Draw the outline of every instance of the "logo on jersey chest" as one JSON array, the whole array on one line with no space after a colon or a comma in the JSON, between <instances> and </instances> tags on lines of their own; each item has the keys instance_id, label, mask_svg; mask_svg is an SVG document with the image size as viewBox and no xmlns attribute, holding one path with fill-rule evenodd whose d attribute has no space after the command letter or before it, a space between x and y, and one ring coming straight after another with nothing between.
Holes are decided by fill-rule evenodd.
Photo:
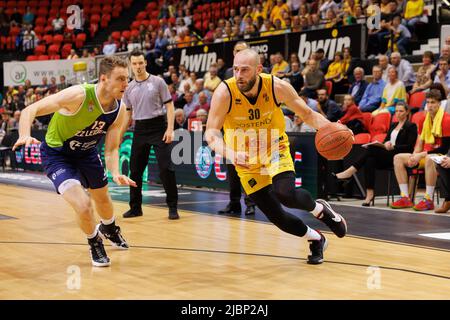
<instances>
[{"instance_id":1,"label":"logo on jersey chest","mask_svg":"<svg viewBox=\"0 0 450 320\"><path fill-rule=\"evenodd\" d=\"M92 103L88 104L88 108L87 106L89 112L92 112L94 109L95 105Z\"/></svg>"},{"instance_id":2,"label":"logo on jersey chest","mask_svg":"<svg viewBox=\"0 0 450 320\"><path fill-rule=\"evenodd\" d=\"M263 99L265 102L269 102L270 98L267 94L268 93L264 93L263 95Z\"/></svg>"}]
</instances>

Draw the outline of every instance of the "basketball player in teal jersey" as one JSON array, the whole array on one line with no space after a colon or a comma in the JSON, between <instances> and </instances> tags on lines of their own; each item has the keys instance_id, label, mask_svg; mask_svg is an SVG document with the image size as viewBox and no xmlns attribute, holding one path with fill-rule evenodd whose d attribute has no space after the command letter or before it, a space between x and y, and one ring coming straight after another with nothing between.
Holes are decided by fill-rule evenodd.
<instances>
[{"instance_id":1,"label":"basketball player in teal jersey","mask_svg":"<svg viewBox=\"0 0 450 320\"><path fill-rule=\"evenodd\" d=\"M54 113L49 125L45 140L40 147L43 166L47 175L52 181L56 190L71 206L75 210L79 226L87 236L93 265L99 267L109 266L110 262L103 245L101 236L111 241L113 245L123 249L128 249L128 244L122 236L119 227L115 225L112 202L108 192L106 173L97 150L97 146L102 137L105 136L105 156L106 168L111 172L114 182L120 185L135 185L135 182L119 172L119 148L121 137L127 126L125 105L121 101L128 82L128 63L124 60L113 56L103 59L100 64L99 84L86 84L73 86L30 105L22 111L19 128L19 137L13 148L14 150L22 145L41 143L30 135L30 128L35 117ZM94 200L96 211L101 216L101 223L96 225L93 213L93 208L90 197ZM89 194L84 190L88 188Z\"/></svg>"}]
</instances>

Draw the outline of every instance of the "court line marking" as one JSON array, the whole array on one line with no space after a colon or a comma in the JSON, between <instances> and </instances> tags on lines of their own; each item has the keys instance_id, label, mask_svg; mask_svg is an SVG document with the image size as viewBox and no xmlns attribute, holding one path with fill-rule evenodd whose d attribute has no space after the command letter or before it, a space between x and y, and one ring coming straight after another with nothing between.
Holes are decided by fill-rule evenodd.
<instances>
[{"instance_id":1,"label":"court line marking","mask_svg":"<svg viewBox=\"0 0 450 320\"><path fill-rule=\"evenodd\" d=\"M150 246L134 245L129 248L146 249L166 250L179 251L213 253L228 254L248 256L263 257L282 259L297 260L306 261L306 258L295 257L276 255L256 253L238 252L232 251L212 250L206 249L184 248ZM408 269L376 265L376 267L386 270L403 272L426 276L449 280L450 280L450 276L447 276ZM77 243L49 242L6 241L0 241L0 244L11 244L44 245L58 245L81 246L88 246L87 244ZM368 265L359 263L343 262L339 261L325 260L325 263L368 268L369 267L374 267L374 265ZM106 245L107 247L111 247L111 245Z\"/></svg>"},{"instance_id":2,"label":"court line marking","mask_svg":"<svg viewBox=\"0 0 450 320\"><path fill-rule=\"evenodd\" d=\"M355 235L346 235L346 237L353 238L361 239L378 242L400 245L409 247L413 247L431 250L445 252L450 252L450 249L446 249L414 244L399 242L388 240L383 239L371 238ZM207 215L221 218L236 219L256 223L271 224L270 222L262 221L258 220L244 219L240 216L233 217L231 216L216 214L201 212L197 212L186 209L179 209L180 213L184 211L189 213L198 215L199 214ZM27 186L11 184L5 184L8 185L12 185L18 187L30 189L36 191L55 193L54 191L48 189L42 188L36 188L31 186ZM153 207L161 209L161 206L157 206L153 204L143 204L144 207ZM122 204L127 202L117 200L113 200L113 202L117 202ZM330 234L334 233L325 230L321 233ZM404 211L396 211L398 212L409 213ZM5 220L10 220L9 218ZM13 218L17 219L16 217Z\"/></svg>"}]
</instances>

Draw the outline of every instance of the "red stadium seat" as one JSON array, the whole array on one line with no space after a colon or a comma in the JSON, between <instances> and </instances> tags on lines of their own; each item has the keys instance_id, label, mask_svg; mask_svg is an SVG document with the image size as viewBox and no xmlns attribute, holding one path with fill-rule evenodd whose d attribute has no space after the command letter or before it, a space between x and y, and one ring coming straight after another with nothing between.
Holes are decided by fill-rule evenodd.
<instances>
[{"instance_id":1,"label":"red stadium seat","mask_svg":"<svg viewBox=\"0 0 450 320\"><path fill-rule=\"evenodd\" d=\"M121 32L119 31L113 31L111 34L111 35L113 39L113 40L118 41L120 40Z\"/></svg>"},{"instance_id":2,"label":"red stadium seat","mask_svg":"<svg viewBox=\"0 0 450 320\"><path fill-rule=\"evenodd\" d=\"M84 44L86 40L86 34L84 33L79 33L79 35L78 33L76 37L75 44L76 48L81 48Z\"/></svg>"},{"instance_id":3,"label":"red stadium seat","mask_svg":"<svg viewBox=\"0 0 450 320\"><path fill-rule=\"evenodd\" d=\"M417 112L412 116L411 121L411 122L416 124L418 129L418 133L420 134L422 132L423 124L424 121L426 116L426 112L420 111L422 112Z\"/></svg>"},{"instance_id":4,"label":"red stadium seat","mask_svg":"<svg viewBox=\"0 0 450 320\"><path fill-rule=\"evenodd\" d=\"M100 22L101 18L99 14L93 14L92 16L91 14L90 20L91 24L98 24Z\"/></svg>"},{"instance_id":5,"label":"red stadium seat","mask_svg":"<svg viewBox=\"0 0 450 320\"><path fill-rule=\"evenodd\" d=\"M129 40L131 36L131 32L128 30L123 30L121 36L122 36L127 40Z\"/></svg>"},{"instance_id":6,"label":"red stadium seat","mask_svg":"<svg viewBox=\"0 0 450 320\"><path fill-rule=\"evenodd\" d=\"M61 45L64 39L63 35L57 34L58 35L54 35L53 38L53 44L60 45Z\"/></svg>"},{"instance_id":7,"label":"red stadium seat","mask_svg":"<svg viewBox=\"0 0 450 320\"><path fill-rule=\"evenodd\" d=\"M145 20L148 16L147 12L145 11L140 11L136 16L136 20Z\"/></svg>"},{"instance_id":8,"label":"red stadium seat","mask_svg":"<svg viewBox=\"0 0 450 320\"><path fill-rule=\"evenodd\" d=\"M134 0L123 0L123 4L125 8L130 8L131 4L133 1Z\"/></svg>"},{"instance_id":9,"label":"red stadium seat","mask_svg":"<svg viewBox=\"0 0 450 320\"><path fill-rule=\"evenodd\" d=\"M26 61L37 61L38 59L38 57L34 55L29 55L26 59Z\"/></svg>"},{"instance_id":10,"label":"red stadium seat","mask_svg":"<svg viewBox=\"0 0 450 320\"><path fill-rule=\"evenodd\" d=\"M369 143L371 139L371 135L368 133L362 133L355 135L355 141L352 143L355 144L364 144Z\"/></svg>"},{"instance_id":11,"label":"red stadium seat","mask_svg":"<svg viewBox=\"0 0 450 320\"><path fill-rule=\"evenodd\" d=\"M41 3L37 12L37 16L44 17L46 17L48 13L48 7L44 7Z\"/></svg>"},{"instance_id":12,"label":"red stadium seat","mask_svg":"<svg viewBox=\"0 0 450 320\"><path fill-rule=\"evenodd\" d=\"M123 7L119 4L117 4L113 6L112 17L115 18L119 17L123 9Z\"/></svg>"},{"instance_id":13,"label":"red stadium seat","mask_svg":"<svg viewBox=\"0 0 450 320\"><path fill-rule=\"evenodd\" d=\"M40 61L49 60L49 56L47 55L41 55L39 56L38 57L39 62Z\"/></svg>"},{"instance_id":14,"label":"red stadium seat","mask_svg":"<svg viewBox=\"0 0 450 320\"><path fill-rule=\"evenodd\" d=\"M103 28L107 28L108 25L111 19L111 15L106 13L102 15L102 20L101 18L100 26Z\"/></svg>"},{"instance_id":15,"label":"red stadium seat","mask_svg":"<svg viewBox=\"0 0 450 320\"><path fill-rule=\"evenodd\" d=\"M50 56L50 60L60 60L60 55L58 54L54 55L52 55Z\"/></svg>"},{"instance_id":16,"label":"red stadium seat","mask_svg":"<svg viewBox=\"0 0 450 320\"><path fill-rule=\"evenodd\" d=\"M35 23L36 26L42 26L42 27L46 25L47 21L48 20L44 17L40 16L36 18Z\"/></svg>"},{"instance_id":17,"label":"red stadium seat","mask_svg":"<svg viewBox=\"0 0 450 320\"><path fill-rule=\"evenodd\" d=\"M68 43L66 44L64 44L61 50L61 53L62 59L66 59L70 53L70 52L72 48L72 44Z\"/></svg>"},{"instance_id":18,"label":"red stadium seat","mask_svg":"<svg viewBox=\"0 0 450 320\"><path fill-rule=\"evenodd\" d=\"M139 21L133 21L130 27L131 30L135 30L134 29L138 30L141 24L141 22Z\"/></svg>"},{"instance_id":19,"label":"red stadium seat","mask_svg":"<svg viewBox=\"0 0 450 320\"><path fill-rule=\"evenodd\" d=\"M426 93L423 91L419 91L421 92L416 92L414 93L409 97L408 104L411 108L418 108L420 109L423 105L426 99Z\"/></svg>"},{"instance_id":20,"label":"red stadium seat","mask_svg":"<svg viewBox=\"0 0 450 320\"><path fill-rule=\"evenodd\" d=\"M333 82L328 80L326 81L325 82L326 87L327 91L327 94L330 95L331 95L333 86Z\"/></svg>"},{"instance_id":21,"label":"red stadium seat","mask_svg":"<svg viewBox=\"0 0 450 320\"><path fill-rule=\"evenodd\" d=\"M391 114L388 112L384 113L380 113L373 117L372 122L369 128L369 131L372 136L374 136L377 134L383 133L387 133L389 129L391 121Z\"/></svg>"},{"instance_id":22,"label":"red stadium seat","mask_svg":"<svg viewBox=\"0 0 450 320\"><path fill-rule=\"evenodd\" d=\"M376 141L383 143L383 142L386 137L387 133L380 133L378 134L377 134L371 137L371 142Z\"/></svg>"},{"instance_id":23,"label":"red stadium seat","mask_svg":"<svg viewBox=\"0 0 450 320\"><path fill-rule=\"evenodd\" d=\"M104 5L102 8L102 12L105 13L111 14L113 10L112 6L108 4Z\"/></svg>"},{"instance_id":24,"label":"red stadium seat","mask_svg":"<svg viewBox=\"0 0 450 320\"><path fill-rule=\"evenodd\" d=\"M59 53L60 49L60 45L56 45L54 44L49 46L47 52L49 56L57 55Z\"/></svg>"},{"instance_id":25,"label":"red stadium seat","mask_svg":"<svg viewBox=\"0 0 450 320\"><path fill-rule=\"evenodd\" d=\"M34 54L40 56L38 55L42 55L45 54L46 50L46 46L44 45L39 45L37 46L36 46L34 50Z\"/></svg>"},{"instance_id":26,"label":"red stadium seat","mask_svg":"<svg viewBox=\"0 0 450 320\"><path fill-rule=\"evenodd\" d=\"M42 39L45 43L47 45L51 45L53 42L53 36L49 34L45 34L47 35L44 35Z\"/></svg>"},{"instance_id":27,"label":"red stadium seat","mask_svg":"<svg viewBox=\"0 0 450 320\"><path fill-rule=\"evenodd\" d=\"M372 114L369 112L364 112L362 113L363 115L363 120L364 126L368 131L371 125L372 119Z\"/></svg>"},{"instance_id":28,"label":"red stadium seat","mask_svg":"<svg viewBox=\"0 0 450 320\"><path fill-rule=\"evenodd\" d=\"M100 6L96 5L92 7L91 10L91 15L94 14L98 14L98 15L102 14L102 10Z\"/></svg>"}]
</instances>

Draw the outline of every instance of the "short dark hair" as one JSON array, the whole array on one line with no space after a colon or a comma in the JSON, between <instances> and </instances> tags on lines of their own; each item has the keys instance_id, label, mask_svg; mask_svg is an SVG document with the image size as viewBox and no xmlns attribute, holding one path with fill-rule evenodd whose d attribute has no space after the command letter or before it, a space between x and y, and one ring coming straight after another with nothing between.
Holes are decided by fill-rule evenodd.
<instances>
[{"instance_id":1,"label":"short dark hair","mask_svg":"<svg viewBox=\"0 0 450 320\"><path fill-rule=\"evenodd\" d=\"M438 90L440 93L442 99L444 99L446 96L446 92L442 84L437 82L432 84L431 84L429 88L430 92L432 90Z\"/></svg>"},{"instance_id":2,"label":"short dark hair","mask_svg":"<svg viewBox=\"0 0 450 320\"><path fill-rule=\"evenodd\" d=\"M435 89L431 89L426 95L426 99L435 99L433 100L441 101L442 97L440 91Z\"/></svg>"},{"instance_id":3,"label":"short dark hair","mask_svg":"<svg viewBox=\"0 0 450 320\"><path fill-rule=\"evenodd\" d=\"M320 53L324 54L324 49L320 48L316 51L316 53Z\"/></svg>"},{"instance_id":4,"label":"short dark hair","mask_svg":"<svg viewBox=\"0 0 450 320\"><path fill-rule=\"evenodd\" d=\"M425 51L423 55L423 57L427 57L431 59L432 63L434 60L434 55L432 51Z\"/></svg>"},{"instance_id":5,"label":"short dark hair","mask_svg":"<svg viewBox=\"0 0 450 320\"><path fill-rule=\"evenodd\" d=\"M405 101L401 101L401 100L397 102L395 106L395 107L399 106L403 106L407 112L410 110L410 109L406 102Z\"/></svg>"},{"instance_id":6,"label":"short dark hair","mask_svg":"<svg viewBox=\"0 0 450 320\"><path fill-rule=\"evenodd\" d=\"M132 56L136 57L143 56L145 59L145 56L142 50L141 50L137 48L136 48L130 53L129 57L130 61Z\"/></svg>"},{"instance_id":7,"label":"short dark hair","mask_svg":"<svg viewBox=\"0 0 450 320\"><path fill-rule=\"evenodd\" d=\"M119 67L128 68L128 62L125 60L117 56L108 56L101 60L99 70L99 76L103 74L108 75L110 74L115 67Z\"/></svg>"}]
</instances>

